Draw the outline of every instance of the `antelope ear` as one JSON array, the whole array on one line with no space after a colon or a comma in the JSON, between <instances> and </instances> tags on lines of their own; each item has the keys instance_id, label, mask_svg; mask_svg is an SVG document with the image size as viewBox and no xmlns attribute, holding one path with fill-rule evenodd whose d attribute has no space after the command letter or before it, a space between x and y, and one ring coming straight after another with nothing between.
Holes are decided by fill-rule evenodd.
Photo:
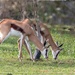
<instances>
[{"instance_id":1,"label":"antelope ear","mask_svg":"<svg viewBox=\"0 0 75 75\"><path fill-rule=\"evenodd\" d=\"M64 45L62 44L60 45L58 46L61 47Z\"/></svg>"}]
</instances>

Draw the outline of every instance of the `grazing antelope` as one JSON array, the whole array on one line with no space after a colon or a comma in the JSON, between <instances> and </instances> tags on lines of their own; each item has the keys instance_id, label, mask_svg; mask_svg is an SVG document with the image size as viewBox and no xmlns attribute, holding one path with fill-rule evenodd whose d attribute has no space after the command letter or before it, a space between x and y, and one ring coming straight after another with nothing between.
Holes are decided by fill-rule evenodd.
<instances>
[{"instance_id":1,"label":"grazing antelope","mask_svg":"<svg viewBox=\"0 0 75 75\"><path fill-rule=\"evenodd\" d=\"M40 33L43 37L50 45L52 49L52 54L54 59L57 59L58 54L59 54L62 49L61 46L63 45L62 43L59 47L58 44L55 43L51 35L49 30L46 25L45 25L41 22L39 22L40 29ZM36 29L37 23L35 19L32 19L33 25L32 23L32 27L34 27L37 32L37 27Z\"/></svg>"},{"instance_id":2,"label":"grazing antelope","mask_svg":"<svg viewBox=\"0 0 75 75\"><path fill-rule=\"evenodd\" d=\"M46 58L46 54L45 53L46 49L43 45L38 39L34 32L29 24L29 23L28 19L24 20L26 21L22 23L23 22L11 19L3 19L0 23L0 43L1 43L10 36L12 35L19 36L20 37L20 41L19 54L18 58L21 60L22 58L22 48L21 50L22 44L23 44L26 37L27 35L29 39L29 40L33 42L41 52L43 54L44 58ZM33 57L32 58L33 60Z\"/></svg>"},{"instance_id":3,"label":"grazing antelope","mask_svg":"<svg viewBox=\"0 0 75 75\"><path fill-rule=\"evenodd\" d=\"M63 44L62 44L59 46L55 43L50 33L48 28L47 27L47 26L40 22L39 24L40 28L40 33L43 38L49 43L52 49L52 54L54 59L57 59L57 57L61 50L62 50L61 47ZM33 29L36 29L34 30L38 32L37 29L37 23L35 19L30 19L32 23L33 24L30 24ZM22 21L24 24L25 19L24 21ZM46 53L47 55L47 50ZM48 55L47 56L48 58Z\"/></svg>"},{"instance_id":4,"label":"grazing antelope","mask_svg":"<svg viewBox=\"0 0 75 75\"><path fill-rule=\"evenodd\" d=\"M35 28L31 25L33 25L33 21L31 21L30 19L28 20L30 24L29 24L34 31L34 32L37 36L40 41L44 46L45 47L46 47L46 51L45 55L46 53L46 58L48 58L48 50L47 49L48 49L50 45L48 45L46 46L46 40L43 39L43 35L42 37L40 33L40 28L38 25L36 26L37 30L36 32ZM28 51L32 51L31 50L30 43L29 42L28 39L25 41L28 41L28 42L23 42L26 43L23 45L25 45L28 52L29 54L32 53ZM35 52L33 57L35 59L36 54L35 53L38 53L36 52ZM23 24L26 20L27 19L21 21ZM36 50L37 51L40 53L41 53L38 49L37 47ZM18 46L20 43L19 42L20 38L18 41ZM40 55L39 53L38 56ZM29 49L30 50L28 50L28 49ZM31 56L32 55L30 55L30 56Z\"/></svg>"}]
</instances>

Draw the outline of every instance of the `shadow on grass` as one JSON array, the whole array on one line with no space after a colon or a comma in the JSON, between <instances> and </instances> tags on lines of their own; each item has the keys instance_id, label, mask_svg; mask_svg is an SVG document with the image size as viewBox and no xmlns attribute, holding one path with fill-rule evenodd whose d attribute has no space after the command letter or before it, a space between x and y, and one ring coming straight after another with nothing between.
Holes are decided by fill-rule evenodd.
<instances>
[{"instance_id":1,"label":"shadow on grass","mask_svg":"<svg viewBox=\"0 0 75 75\"><path fill-rule=\"evenodd\" d=\"M55 60L49 59L50 60L41 59L37 61L34 62L30 60L27 58L23 58L22 62L19 61L17 57L16 58L14 57L12 58L7 58L9 59L5 58L7 59L3 58L5 59L0 59L0 67L2 64L2 67L7 65L8 66L20 68L21 67L35 67L33 66L42 67L53 67L58 68L56 67L61 68L74 68L75 66L75 59L70 59L68 58L59 60Z\"/></svg>"},{"instance_id":2,"label":"shadow on grass","mask_svg":"<svg viewBox=\"0 0 75 75\"><path fill-rule=\"evenodd\" d=\"M18 59L17 63L19 63L15 66L17 67L18 65L20 67L25 65L32 66L45 66L48 67L46 66L51 67L49 66L54 67L62 67L66 68L71 67L75 67L75 59L69 59L57 60L42 60L42 59L34 62L30 60L26 59L23 59L22 63L21 61L20 63ZM12 65L13 63L16 64L16 60L14 63L12 60ZM9 62L11 62L10 60Z\"/></svg>"}]
</instances>

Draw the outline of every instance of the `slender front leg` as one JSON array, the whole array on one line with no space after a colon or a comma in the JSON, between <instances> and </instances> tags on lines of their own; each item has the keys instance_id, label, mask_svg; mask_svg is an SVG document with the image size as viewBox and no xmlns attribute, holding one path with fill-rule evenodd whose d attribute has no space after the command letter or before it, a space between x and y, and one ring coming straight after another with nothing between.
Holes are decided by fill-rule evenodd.
<instances>
[{"instance_id":1,"label":"slender front leg","mask_svg":"<svg viewBox=\"0 0 75 75\"><path fill-rule=\"evenodd\" d=\"M18 57L21 62L23 57L22 54L22 46L24 42L25 35L21 35L21 37L18 44L19 53Z\"/></svg>"},{"instance_id":2,"label":"slender front leg","mask_svg":"<svg viewBox=\"0 0 75 75\"><path fill-rule=\"evenodd\" d=\"M20 53L20 45L21 47L20 43L21 39L20 37L18 40L18 51L19 49L18 59L21 60L19 59L23 57L21 52L21 56Z\"/></svg>"},{"instance_id":3,"label":"slender front leg","mask_svg":"<svg viewBox=\"0 0 75 75\"><path fill-rule=\"evenodd\" d=\"M40 49L39 51L37 47L34 53L33 58L36 60L40 59L41 55ZM40 36L38 36L38 38L41 42L43 44L44 43L44 39L40 33L39 32Z\"/></svg>"},{"instance_id":4,"label":"slender front leg","mask_svg":"<svg viewBox=\"0 0 75 75\"><path fill-rule=\"evenodd\" d=\"M26 37L24 43L25 41L26 46L25 44L27 50L28 50L31 60L33 60L34 61L31 49L28 37Z\"/></svg>"},{"instance_id":5,"label":"slender front leg","mask_svg":"<svg viewBox=\"0 0 75 75\"><path fill-rule=\"evenodd\" d=\"M30 56L31 60L33 60L34 62L33 56L31 51L30 42L29 44L29 39L26 37L24 40L23 44L28 52ZM18 39L18 50L20 50L20 39ZM22 57L22 54L21 55Z\"/></svg>"}]
</instances>

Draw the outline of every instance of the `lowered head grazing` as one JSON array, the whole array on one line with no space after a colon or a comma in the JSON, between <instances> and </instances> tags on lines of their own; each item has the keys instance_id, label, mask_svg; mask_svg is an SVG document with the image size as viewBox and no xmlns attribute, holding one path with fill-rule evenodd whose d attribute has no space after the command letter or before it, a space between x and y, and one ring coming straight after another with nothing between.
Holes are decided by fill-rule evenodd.
<instances>
[{"instance_id":1,"label":"lowered head grazing","mask_svg":"<svg viewBox=\"0 0 75 75\"><path fill-rule=\"evenodd\" d=\"M41 53L43 56L43 57L47 59L48 57L48 51L45 47L41 52Z\"/></svg>"},{"instance_id":2,"label":"lowered head grazing","mask_svg":"<svg viewBox=\"0 0 75 75\"><path fill-rule=\"evenodd\" d=\"M48 49L50 45L47 45L47 41L45 39L43 46L44 44L44 48L45 47L43 51L41 51L41 52L45 59L46 58L47 60L48 56Z\"/></svg>"},{"instance_id":3,"label":"lowered head grazing","mask_svg":"<svg viewBox=\"0 0 75 75\"><path fill-rule=\"evenodd\" d=\"M60 48L64 45L62 44L58 46L58 43L56 43L56 44L58 48L56 51L53 51L52 49L52 54L54 59L56 60L61 50L63 50L63 48Z\"/></svg>"}]
</instances>

